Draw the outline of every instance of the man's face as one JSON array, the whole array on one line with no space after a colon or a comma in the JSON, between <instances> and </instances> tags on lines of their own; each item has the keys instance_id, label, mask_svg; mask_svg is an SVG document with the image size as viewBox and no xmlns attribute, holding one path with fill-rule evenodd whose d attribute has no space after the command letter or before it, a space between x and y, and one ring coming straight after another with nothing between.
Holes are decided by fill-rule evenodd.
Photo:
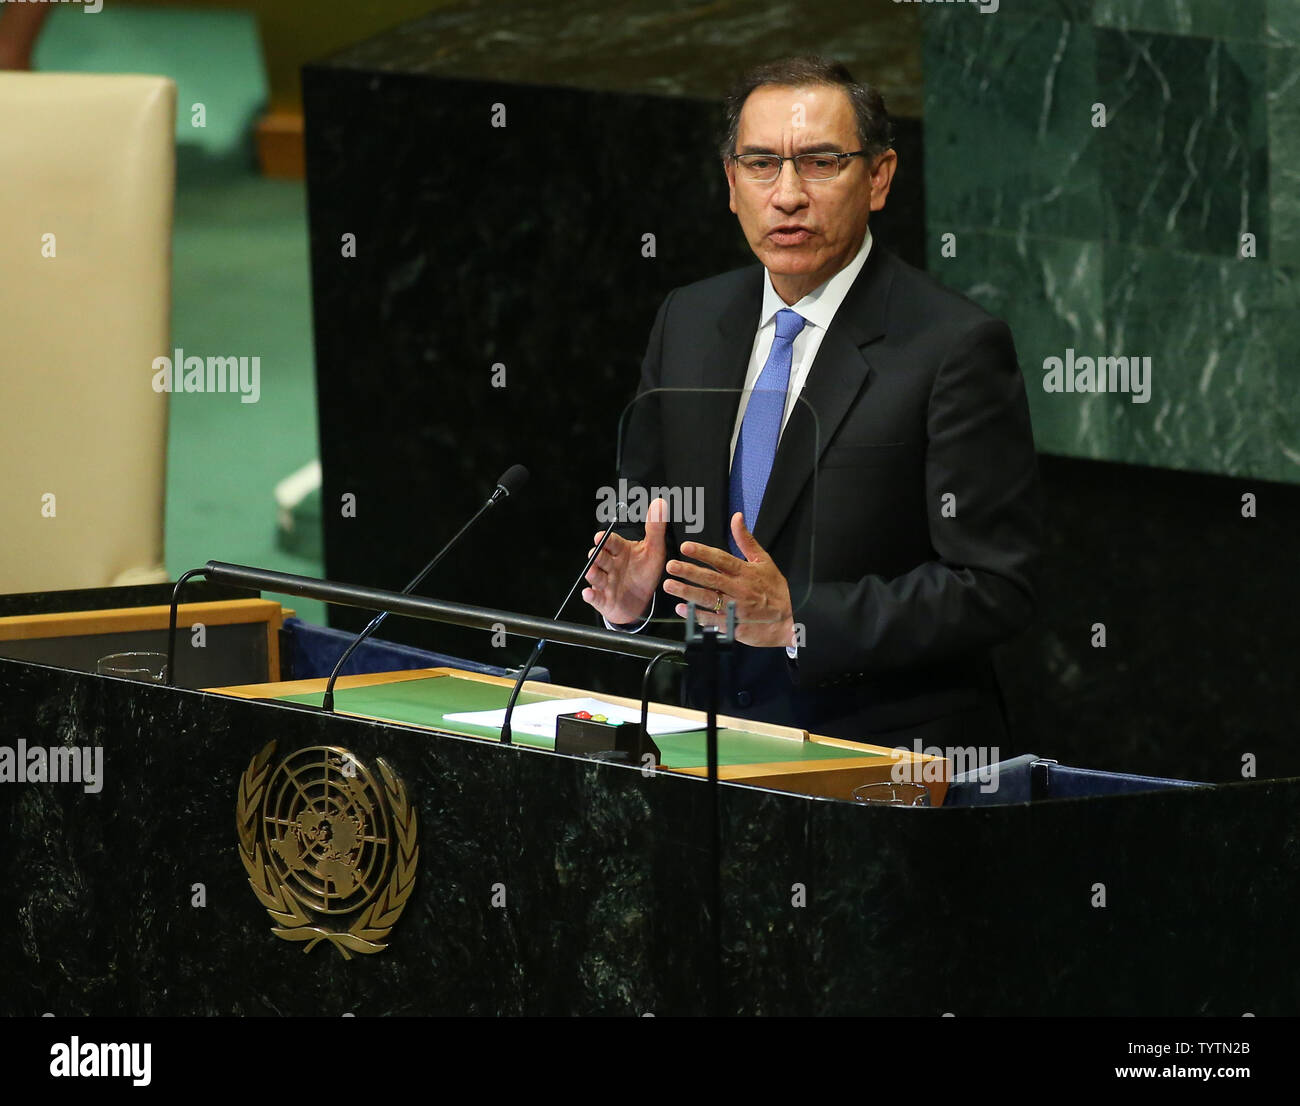
<instances>
[{"instance_id":1,"label":"man's face","mask_svg":"<svg viewBox=\"0 0 1300 1106\"><path fill-rule=\"evenodd\" d=\"M796 302L848 264L863 241L871 211L883 209L897 160L891 150L870 166L862 156L843 160L836 179L805 181L796 174L793 162L783 162L780 175L773 183L747 181L732 161L726 164L731 211L735 213L754 253L772 274L774 287L788 303ZM761 86L747 97L740 116L735 153L772 153L787 157L808 152L851 152L862 148L849 96L839 87L816 85L803 87Z\"/></svg>"}]
</instances>

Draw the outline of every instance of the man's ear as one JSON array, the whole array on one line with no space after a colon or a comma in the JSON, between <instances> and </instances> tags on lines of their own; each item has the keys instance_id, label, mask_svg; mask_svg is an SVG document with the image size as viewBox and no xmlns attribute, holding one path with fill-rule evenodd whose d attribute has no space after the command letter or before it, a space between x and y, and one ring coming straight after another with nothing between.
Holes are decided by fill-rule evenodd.
<instances>
[{"instance_id":1,"label":"man's ear","mask_svg":"<svg viewBox=\"0 0 1300 1106\"><path fill-rule=\"evenodd\" d=\"M728 158L723 161L724 173L728 181L729 201L729 209L734 214L738 213L737 211L735 189L735 175L734 162Z\"/></svg>"},{"instance_id":2,"label":"man's ear","mask_svg":"<svg viewBox=\"0 0 1300 1106\"><path fill-rule=\"evenodd\" d=\"M897 165L897 156L895 151L891 149L880 155L873 170L871 178L872 195L870 205L870 211L878 211L884 208Z\"/></svg>"}]
</instances>

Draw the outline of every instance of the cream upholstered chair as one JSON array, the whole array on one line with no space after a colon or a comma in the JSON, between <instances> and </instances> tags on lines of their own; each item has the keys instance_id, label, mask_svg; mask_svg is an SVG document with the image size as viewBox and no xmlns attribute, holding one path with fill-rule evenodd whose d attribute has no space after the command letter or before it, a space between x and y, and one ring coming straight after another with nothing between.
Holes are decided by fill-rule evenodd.
<instances>
[{"instance_id":1,"label":"cream upholstered chair","mask_svg":"<svg viewBox=\"0 0 1300 1106\"><path fill-rule=\"evenodd\" d=\"M165 77L31 73L0 73L0 379L0 593L165 581L163 544L168 395L153 390L153 358L168 355L176 86Z\"/></svg>"}]
</instances>

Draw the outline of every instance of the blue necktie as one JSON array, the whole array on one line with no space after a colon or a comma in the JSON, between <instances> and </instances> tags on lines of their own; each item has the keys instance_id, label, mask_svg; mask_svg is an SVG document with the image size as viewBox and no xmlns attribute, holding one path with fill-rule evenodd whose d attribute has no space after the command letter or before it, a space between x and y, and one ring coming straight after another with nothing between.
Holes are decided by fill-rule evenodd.
<instances>
[{"instance_id":1,"label":"blue necktie","mask_svg":"<svg viewBox=\"0 0 1300 1106\"><path fill-rule=\"evenodd\" d=\"M752 532L772 469L780 433L792 363L793 343L807 321L791 309L781 309L776 316L776 332L770 352L749 399L734 454L730 475L729 510L727 523L729 548L733 554L743 558L730 532L730 516L741 510L747 527Z\"/></svg>"}]
</instances>

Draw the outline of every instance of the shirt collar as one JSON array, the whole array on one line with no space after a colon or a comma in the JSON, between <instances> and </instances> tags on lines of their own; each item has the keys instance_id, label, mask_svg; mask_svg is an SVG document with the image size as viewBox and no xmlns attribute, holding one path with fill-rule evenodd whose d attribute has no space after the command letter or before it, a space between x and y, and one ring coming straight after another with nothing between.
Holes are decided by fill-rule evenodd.
<instances>
[{"instance_id":1,"label":"shirt collar","mask_svg":"<svg viewBox=\"0 0 1300 1106\"><path fill-rule=\"evenodd\" d=\"M766 273L760 322L760 328L772 323L778 311L789 306L814 327L828 328L849 290L864 266L872 244L872 236L868 226L861 247L850 263L792 306L785 304L773 287L770 273Z\"/></svg>"}]
</instances>

